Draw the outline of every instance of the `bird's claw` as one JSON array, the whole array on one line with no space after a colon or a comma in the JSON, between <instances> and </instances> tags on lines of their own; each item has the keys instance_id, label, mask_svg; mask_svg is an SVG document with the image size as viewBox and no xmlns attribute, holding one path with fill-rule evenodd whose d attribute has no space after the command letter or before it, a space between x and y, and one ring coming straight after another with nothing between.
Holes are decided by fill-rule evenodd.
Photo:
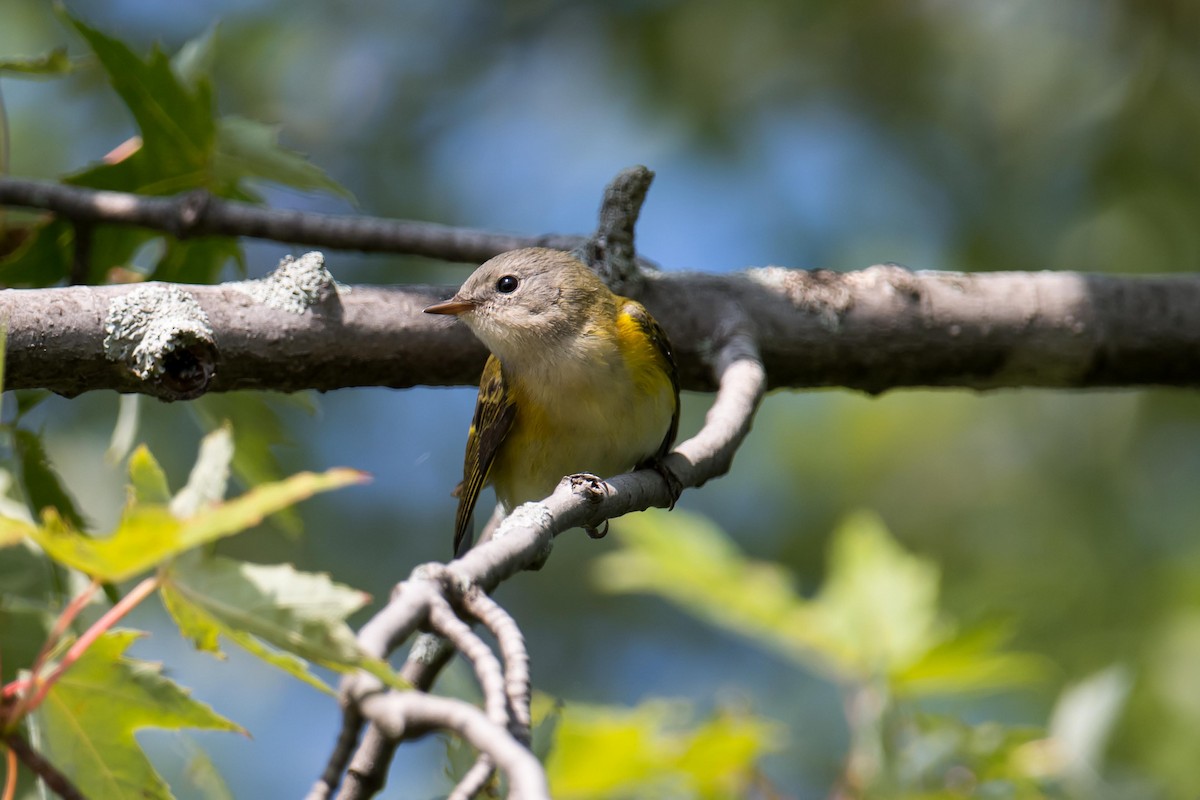
<instances>
[{"instance_id":1,"label":"bird's claw","mask_svg":"<svg viewBox=\"0 0 1200 800\"><path fill-rule=\"evenodd\" d=\"M588 473L579 473L568 476L573 490L578 493L583 494L590 503L599 503L608 494L608 487L606 482L598 476ZM593 539L600 539L607 535L609 528L609 520L604 520L600 526L586 525L582 526L589 537Z\"/></svg>"}]
</instances>

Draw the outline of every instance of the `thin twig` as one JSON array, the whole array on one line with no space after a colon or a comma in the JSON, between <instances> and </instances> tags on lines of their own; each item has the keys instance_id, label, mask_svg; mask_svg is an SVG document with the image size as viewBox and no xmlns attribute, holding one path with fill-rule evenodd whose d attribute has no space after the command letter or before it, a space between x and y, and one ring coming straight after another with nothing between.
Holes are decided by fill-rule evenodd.
<instances>
[{"instance_id":1,"label":"thin twig","mask_svg":"<svg viewBox=\"0 0 1200 800\"><path fill-rule=\"evenodd\" d=\"M480 710L469 703L417 692L388 692L384 693L370 693L360 699L363 711L392 739L433 730L449 730L460 736L479 751L487 753L508 778L510 797L516 800L549 800L550 796L542 766L530 751L514 739L504 727L493 722Z\"/></svg>"},{"instance_id":2,"label":"thin twig","mask_svg":"<svg viewBox=\"0 0 1200 800\"><path fill-rule=\"evenodd\" d=\"M501 664L483 640L472 631L470 627L457 617L448 602L441 597L432 602L429 612L429 624L432 629L447 639L472 665L484 697L485 712L490 720L499 725L508 726L507 702Z\"/></svg>"},{"instance_id":3,"label":"thin twig","mask_svg":"<svg viewBox=\"0 0 1200 800\"><path fill-rule=\"evenodd\" d=\"M87 650L93 642L107 631L141 602L158 588L161 582L161 576L155 575L145 579L106 612L73 643L51 673L45 678L37 681L37 692L24 709L25 713L31 712L37 708L57 681Z\"/></svg>"},{"instance_id":4,"label":"thin twig","mask_svg":"<svg viewBox=\"0 0 1200 800\"><path fill-rule=\"evenodd\" d=\"M87 800L82 792L61 772L30 746L28 742L18 734L14 732L3 736L3 742L16 756L21 762L43 781L48 788L64 800Z\"/></svg>"},{"instance_id":5,"label":"thin twig","mask_svg":"<svg viewBox=\"0 0 1200 800\"><path fill-rule=\"evenodd\" d=\"M519 741L529 745L532 722L530 709L531 689L528 652L525 646L524 638L514 618L492 598L475 586L462 599L463 608L489 630L497 640L504 664L505 693L507 698L510 729Z\"/></svg>"},{"instance_id":6,"label":"thin twig","mask_svg":"<svg viewBox=\"0 0 1200 800\"><path fill-rule=\"evenodd\" d=\"M477 263L507 250L539 246L570 250L583 244L585 237L560 235L520 236L414 221L351 215L338 215L272 209L195 192L165 198L110 191L101 191L49 182L0 177L0 205L42 209L76 222L131 225L165 232L180 238L211 235L241 236L313 246L369 252L388 252L427 256L444 260Z\"/></svg>"},{"instance_id":7,"label":"thin twig","mask_svg":"<svg viewBox=\"0 0 1200 800\"><path fill-rule=\"evenodd\" d=\"M470 800L480 793L491 779L495 771L495 767L490 758L484 754L480 754L472 765L448 795L446 800Z\"/></svg>"}]
</instances>

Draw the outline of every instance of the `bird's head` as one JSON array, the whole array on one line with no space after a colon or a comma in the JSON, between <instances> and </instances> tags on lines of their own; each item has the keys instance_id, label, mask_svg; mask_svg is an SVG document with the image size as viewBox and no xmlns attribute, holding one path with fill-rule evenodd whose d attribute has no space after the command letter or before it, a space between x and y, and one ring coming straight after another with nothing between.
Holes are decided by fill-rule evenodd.
<instances>
[{"instance_id":1,"label":"bird's head","mask_svg":"<svg viewBox=\"0 0 1200 800\"><path fill-rule=\"evenodd\" d=\"M532 248L506 252L484 263L466 281L452 298L424 309L428 313L458 316L502 361L527 358L531 353L578 336L590 323L597 310L611 294L597 276L576 258L562 251L540 248Z\"/></svg>"}]
</instances>

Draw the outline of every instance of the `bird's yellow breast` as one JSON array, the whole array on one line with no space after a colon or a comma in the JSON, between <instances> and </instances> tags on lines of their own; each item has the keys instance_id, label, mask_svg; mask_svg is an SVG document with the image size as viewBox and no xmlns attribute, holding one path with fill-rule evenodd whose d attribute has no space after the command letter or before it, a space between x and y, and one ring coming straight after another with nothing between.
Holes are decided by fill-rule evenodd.
<instances>
[{"instance_id":1,"label":"bird's yellow breast","mask_svg":"<svg viewBox=\"0 0 1200 800\"><path fill-rule=\"evenodd\" d=\"M491 474L499 501L510 511L518 504L547 496L563 476L586 471L606 478L627 471L656 453L666 436L675 412L676 394L662 357L637 324L628 314L617 314L615 328L589 333L572 359L558 357L536 369L505 370L505 381L518 408L513 424L492 465Z\"/></svg>"}]
</instances>

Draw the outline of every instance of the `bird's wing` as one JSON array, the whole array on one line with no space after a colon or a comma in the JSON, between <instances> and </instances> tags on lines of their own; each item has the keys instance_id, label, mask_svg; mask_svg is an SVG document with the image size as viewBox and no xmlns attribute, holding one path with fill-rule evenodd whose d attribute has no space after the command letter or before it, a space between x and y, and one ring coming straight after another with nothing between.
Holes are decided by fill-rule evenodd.
<instances>
[{"instance_id":1,"label":"bird's wing","mask_svg":"<svg viewBox=\"0 0 1200 800\"><path fill-rule=\"evenodd\" d=\"M455 523L454 552L457 557L465 540L469 546L473 524L473 511L480 492L485 483L492 464L500 447L511 427L517 407L506 397L504 378L499 360L493 354L488 359L482 374L476 407L466 446L463 481L456 490L459 500Z\"/></svg>"},{"instance_id":2,"label":"bird's wing","mask_svg":"<svg viewBox=\"0 0 1200 800\"><path fill-rule=\"evenodd\" d=\"M647 463L656 462L665 457L673 445L677 435L680 412L679 385L677 369L673 356L670 342L664 329L649 313L641 303L627 299L623 305L620 313L627 315L641 330L649 340L660 359L660 365L667 373L672 385L674 397L674 411L669 429L658 450L651 458L647 459Z\"/></svg>"}]
</instances>

